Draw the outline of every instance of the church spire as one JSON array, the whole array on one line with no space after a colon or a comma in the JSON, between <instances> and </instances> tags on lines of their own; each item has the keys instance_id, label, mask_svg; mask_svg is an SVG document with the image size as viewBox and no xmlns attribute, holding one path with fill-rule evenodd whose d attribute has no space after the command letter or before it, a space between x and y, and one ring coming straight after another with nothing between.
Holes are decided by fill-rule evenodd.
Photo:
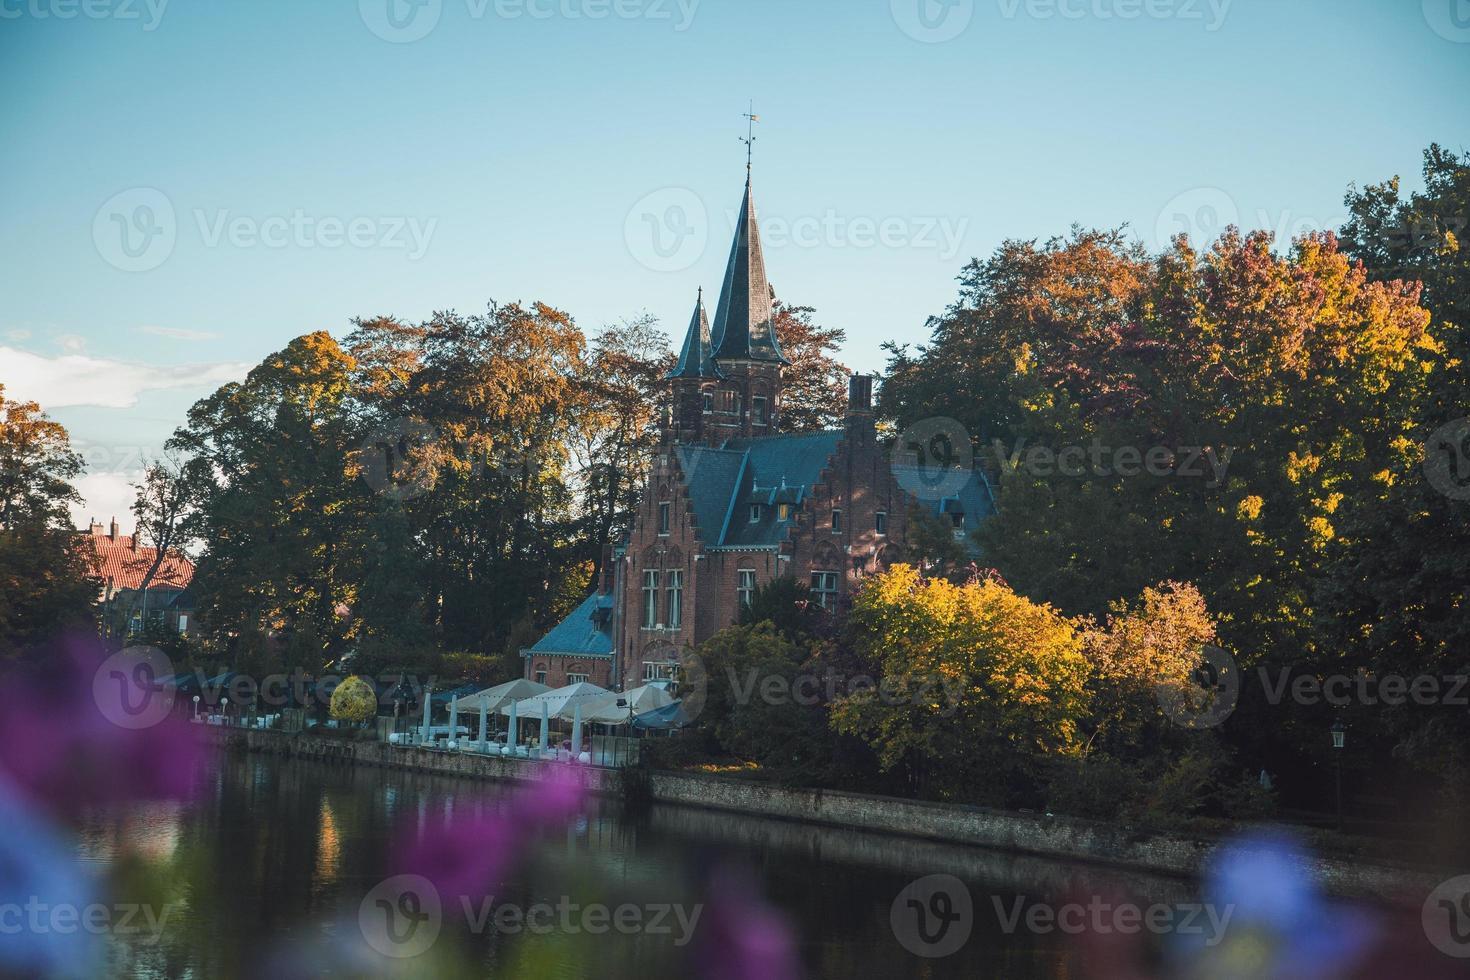
<instances>
[{"instance_id":1,"label":"church spire","mask_svg":"<svg viewBox=\"0 0 1470 980\"><path fill-rule=\"evenodd\" d=\"M781 352L772 321L773 292L767 279L750 178L748 174L743 201L713 327L714 358L719 359L766 361L784 364L790 363Z\"/></svg>"},{"instance_id":2,"label":"church spire","mask_svg":"<svg viewBox=\"0 0 1470 980\"><path fill-rule=\"evenodd\" d=\"M719 378L721 374L711 358L713 353L709 320L703 300L701 287L696 305L677 364L666 376L667 381L678 378Z\"/></svg>"}]
</instances>

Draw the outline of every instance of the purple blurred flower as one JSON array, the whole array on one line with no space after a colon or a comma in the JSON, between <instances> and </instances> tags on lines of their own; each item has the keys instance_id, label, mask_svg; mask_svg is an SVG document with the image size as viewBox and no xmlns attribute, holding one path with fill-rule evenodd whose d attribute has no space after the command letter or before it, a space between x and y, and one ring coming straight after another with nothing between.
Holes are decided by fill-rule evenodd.
<instances>
[{"instance_id":1,"label":"purple blurred flower","mask_svg":"<svg viewBox=\"0 0 1470 980\"><path fill-rule=\"evenodd\" d=\"M483 806L457 808L443 823L420 832L408 832L400 842L396 863L401 873L419 874L430 880L443 896L479 895L502 882L504 874L543 827L562 827L582 810L587 791L576 773L565 767L547 766L529 785L512 790L507 800L498 797L485 800Z\"/></svg>"},{"instance_id":2,"label":"purple blurred flower","mask_svg":"<svg viewBox=\"0 0 1470 980\"><path fill-rule=\"evenodd\" d=\"M129 728L114 723L95 699L93 680L105 658L95 638L73 638L44 669L14 670L0 680L0 773L34 801L61 816L73 816L87 806L118 801L188 798L198 785L198 773L208 750L199 731L175 714L147 727Z\"/></svg>"},{"instance_id":3,"label":"purple blurred flower","mask_svg":"<svg viewBox=\"0 0 1470 980\"><path fill-rule=\"evenodd\" d=\"M700 929L702 936L699 952L699 975L710 980L795 980L801 973L791 929L783 916L766 902L749 876L728 868L715 871L708 890L707 907Z\"/></svg>"}]
</instances>

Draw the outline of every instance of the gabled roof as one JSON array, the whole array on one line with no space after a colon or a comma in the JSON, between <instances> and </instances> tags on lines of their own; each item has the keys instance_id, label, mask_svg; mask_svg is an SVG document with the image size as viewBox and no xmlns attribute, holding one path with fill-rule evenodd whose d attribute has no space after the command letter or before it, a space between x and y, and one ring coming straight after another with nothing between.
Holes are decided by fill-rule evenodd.
<instances>
[{"instance_id":1,"label":"gabled roof","mask_svg":"<svg viewBox=\"0 0 1470 980\"><path fill-rule=\"evenodd\" d=\"M843 435L839 429L788 435L731 440L718 449L694 445L676 447L701 538L710 547L772 547L784 542L789 522L778 521L775 502L799 502L810 494ZM761 519L753 524L749 519L749 504L762 503Z\"/></svg>"},{"instance_id":2,"label":"gabled roof","mask_svg":"<svg viewBox=\"0 0 1470 980\"><path fill-rule=\"evenodd\" d=\"M713 351L709 321L703 301L701 288L694 313L690 322L677 364L666 376L666 380L678 378L718 378L722 376L712 359Z\"/></svg>"},{"instance_id":3,"label":"gabled roof","mask_svg":"<svg viewBox=\"0 0 1470 980\"><path fill-rule=\"evenodd\" d=\"M773 320L773 292L767 278L751 185L748 179L715 318L712 337L715 359L741 359L790 363L784 356L775 335Z\"/></svg>"},{"instance_id":4,"label":"gabled roof","mask_svg":"<svg viewBox=\"0 0 1470 980\"><path fill-rule=\"evenodd\" d=\"M115 521L107 532L101 524L93 524L90 530L80 535L86 543L84 549L93 575L113 592L139 589L156 556L156 549L142 546L135 535L117 534ZM181 553L168 552L150 584L150 592L156 589L184 590L191 584L194 573L194 563Z\"/></svg>"},{"instance_id":5,"label":"gabled roof","mask_svg":"<svg viewBox=\"0 0 1470 980\"><path fill-rule=\"evenodd\" d=\"M611 614L614 596L595 591L571 613L531 647L522 651L522 655L562 655L600 657L611 657L613 650L611 631Z\"/></svg>"}]
</instances>

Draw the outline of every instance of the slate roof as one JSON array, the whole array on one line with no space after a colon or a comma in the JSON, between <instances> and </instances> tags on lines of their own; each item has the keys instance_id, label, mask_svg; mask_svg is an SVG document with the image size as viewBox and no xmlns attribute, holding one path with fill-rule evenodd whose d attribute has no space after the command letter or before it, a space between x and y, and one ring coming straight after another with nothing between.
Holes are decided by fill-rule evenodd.
<instances>
[{"instance_id":1,"label":"slate roof","mask_svg":"<svg viewBox=\"0 0 1470 980\"><path fill-rule=\"evenodd\" d=\"M710 326L706 309L702 302L702 288L676 366L665 376L666 380L678 378L718 378L723 376L711 358L713 350Z\"/></svg>"},{"instance_id":2,"label":"slate roof","mask_svg":"<svg viewBox=\"0 0 1470 980\"><path fill-rule=\"evenodd\" d=\"M744 197L714 322L712 337L715 359L740 359L790 363L781 350L773 327L773 292L767 278L751 185L747 179Z\"/></svg>"},{"instance_id":3,"label":"slate roof","mask_svg":"<svg viewBox=\"0 0 1470 980\"><path fill-rule=\"evenodd\" d=\"M978 543L973 539L973 534L983 520L996 513L995 495L988 478L982 470L976 469L971 473L968 482L953 495L936 500L922 501L936 517L959 518L955 529L964 533L962 543L971 557L979 557L981 553Z\"/></svg>"},{"instance_id":4,"label":"slate roof","mask_svg":"<svg viewBox=\"0 0 1470 980\"><path fill-rule=\"evenodd\" d=\"M717 449L700 446L678 446L677 451L702 541L709 547L774 547L784 541L789 523L777 520L777 502L800 503L810 494L842 436L840 429L807 433L729 440ZM753 524L749 518L750 504L762 504L761 519Z\"/></svg>"},{"instance_id":5,"label":"slate roof","mask_svg":"<svg viewBox=\"0 0 1470 980\"><path fill-rule=\"evenodd\" d=\"M789 523L778 520L778 503L804 504L844 434L840 429L814 432L729 440L717 449L692 444L675 447L699 530L705 547L768 548L783 543ZM964 532L966 549L978 553L970 534L996 509L993 491L984 473L977 469L953 496L919 502L937 516L963 515L957 529ZM762 504L759 521L750 522L750 505Z\"/></svg>"},{"instance_id":6,"label":"slate roof","mask_svg":"<svg viewBox=\"0 0 1470 980\"><path fill-rule=\"evenodd\" d=\"M522 656L545 655L560 655L611 658L613 651L611 632L611 617L614 595L594 592L563 620L532 646L522 651Z\"/></svg>"}]
</instances>

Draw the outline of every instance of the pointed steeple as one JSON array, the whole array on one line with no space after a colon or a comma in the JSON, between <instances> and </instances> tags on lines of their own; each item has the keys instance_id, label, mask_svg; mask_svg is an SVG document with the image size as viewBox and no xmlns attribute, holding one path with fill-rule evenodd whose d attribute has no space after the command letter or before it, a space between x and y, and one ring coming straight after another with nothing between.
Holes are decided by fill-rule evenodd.
<instances>
[{"instance_id":1,"label":"pointed steeple","mask_svg":"<svg viewBox=\"0 0 1470 980\"><path fill-rule=\"evenodd\" d=\"M772 316L773 293L767 278L749 175L713 328L714 358L790 363L781 352L774 330Z\"/></svg>"},{"instance_id":2,"label":"pointed steeple","mask_svg":"<svg viewBox=\"0 0 1470 980\"><path fill-rule=\"evenodd\" d=\"M713 350L709 320L702 298L702 286L677 364L665 377L669 380L680 378L720 378L721 374L712 359Z\"/></svg>"}]
</instances>

